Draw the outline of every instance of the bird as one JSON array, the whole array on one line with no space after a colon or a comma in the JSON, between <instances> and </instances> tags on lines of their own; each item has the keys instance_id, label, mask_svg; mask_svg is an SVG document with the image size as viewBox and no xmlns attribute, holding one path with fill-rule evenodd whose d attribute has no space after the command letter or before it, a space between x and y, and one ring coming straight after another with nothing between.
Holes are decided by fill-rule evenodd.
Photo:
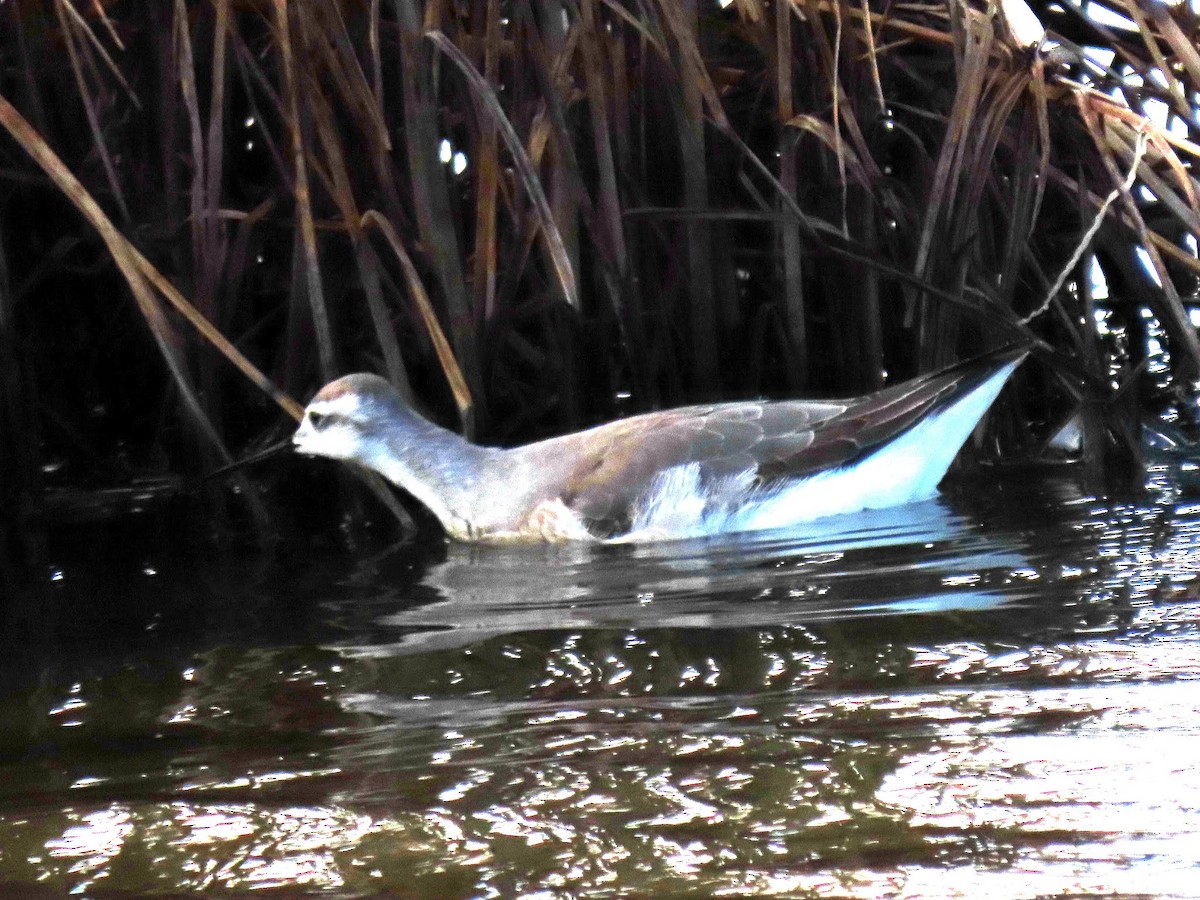
<instances>
[{"instance_id":1,"label":"bird","mask_svg":"<svg viewBox=\"0 0 1200 900\"><path fill-rule=\"evenodd\" d=\"M819 518L931 499L958 452L1027 353L1027 348L1007 348L862 396L844 399L734 401L653 411L513 448L480 446L420 415L384 378L368 373L348 374L322 387L309 403L291 443L298 453L345 461L377 472L426 506L453 540L483 543L595 541L615 543L698 538L785 527Z\"/></svg>"}]
</instances>

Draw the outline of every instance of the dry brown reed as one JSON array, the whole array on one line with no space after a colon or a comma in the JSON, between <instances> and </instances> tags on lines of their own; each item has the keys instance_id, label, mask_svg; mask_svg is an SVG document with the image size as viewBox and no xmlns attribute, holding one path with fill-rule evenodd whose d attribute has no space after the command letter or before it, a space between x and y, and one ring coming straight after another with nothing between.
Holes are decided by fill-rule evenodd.
<instances>
[{"instance_id":1,"label":"dry brown reed","mask_svg":"<svg viewBox=\"0 0 1200 900\"><path fill-rule=\"evenodd\" d=\"M633 408L734 395L862 390L1003 342L1025 340L1039 347L1041 398L1016 429L1033 446L1039 419L1110 407L1114 394L1089 284L1096 267L1107 277L1112 314L1130 336L1128 373L1143 361L1143 308L1165 328L1179 393L1200 378L1200 346L1188 315L1200 272L1196 256L1200 23L1189 5L1126 0L1023 4L736 0L725 7L697 0L491 0L469 5L436 0L209 0L15 1L0 7L0 124L13 140L0 143L0 345L4 419L38 442L25 397L52 383L64 396L53 431L78 432L80 378L47 378L55 316L16 308L74 278L82 261L134 300L198 442L168 438L170 416L126 423L131 436L166 453L159 467L184 469L202 444L223 459L226 439L243 444L272 424L220 361L223 355L291 415L319 383L347 370L375 369L443 414L452 403L464 433L507 440L565 429ZM128 387L147 345L125 329L97 382ZM57 192L81 211L88 225L25 212ZM1129 404L1087 420L1132 444ZM41 444L24 445L9 432L0 450L30 474ZM96 342L114 339L94 312L78 319Z\"/></svg>"}]
</instances>

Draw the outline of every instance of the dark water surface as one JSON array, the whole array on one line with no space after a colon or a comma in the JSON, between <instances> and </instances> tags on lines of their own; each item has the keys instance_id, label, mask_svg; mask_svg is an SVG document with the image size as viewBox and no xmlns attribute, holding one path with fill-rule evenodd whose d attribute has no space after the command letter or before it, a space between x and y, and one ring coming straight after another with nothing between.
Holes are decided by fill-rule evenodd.
<instances>
[{"instance_id":1,"label":"dark water surface","mask_svg":"<svg viewBox=\"0 0 1200 900\"><path fill-rule=\"evenodd\" d=\"M867 897L1197 896L1200 885L1200 507L1166 488L1135 504L1093 501L1064 479L1010 473L947 500L730 541L641 547L484 549L434 544L356 560L311 558L282 565L237 558L200 563L121 540L61 563L32 610L28 598L6 598L0 673L0 895L26 897L310 891L341 896L482 897L730 896Z\"/></svg>"}]
</instances>

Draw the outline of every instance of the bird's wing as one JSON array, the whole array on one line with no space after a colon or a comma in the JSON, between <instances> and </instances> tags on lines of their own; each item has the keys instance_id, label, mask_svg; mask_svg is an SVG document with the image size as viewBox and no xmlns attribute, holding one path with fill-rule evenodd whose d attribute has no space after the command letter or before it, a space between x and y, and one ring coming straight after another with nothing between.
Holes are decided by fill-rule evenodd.
<instances>
[{"instance_id":1,"label":"bird's wing","mask_svg":"<svg viewBox=\"0 0 1200 900\"><path fill-rule=\"evenodd\" d=\"M922 380L908 383L857 400L844 412L823 422L814 430L807 446L795 451L780 447L778 452L762 456L759 461L758 476L764 482L807 475L825 469L843 466L867 455L914 425L954 392L953 384L930 383Z\"/></svg>"},{"instance_id":2,"label":"bird's wing","mask_svg":"<svg viewBox=\"0 0 1200 900\"><path fill-rule=\"evenodd\" d=\"M680 465L696 463L701 485L723 477L752 475L753 483L761 485L846 465L864 457L915 425L924 417L963 396L1025 351L1018 349L1001 351L861 397L843 400L740 402L688 407L637 416L529 447L547 467L563 473L557 486L562 502L598 532L615 534L628 526L633 508L660 475Z\"/></svg>"},{"instance_id":3,"label":"bird's wing","mask_svg":"<svg viewBox=\"0 0 1200 900\"><path fill-rule=\"evenodd\" d=\"M548 460L561 454L572 461L560 486L562 501L599 532L616 533L629 525L632 507L662 473L681 465L695 463L702 482L758 470L764 460L779 461L801 454L813 441L818 425L847 411L846 401L780 401L772 402L742 402L689 407L641 415L541 444L541 451Z\"/></svg>"},{"instance_id":4,"label":"bird's wing","mask_svg":"<svg viewBox=\"0 0 1200 900\"><path fill-rule=\"evenodd\" d=\"M762 482L806 475L824 469L847 465L870 454L938 410L947 408L979 386L1003 367L1026 356L1026 348L1005 348L850 401L844 412L823 421L818 425L808 446L796 452L784 452L761 457L757 472Z\"/></svg>"}]
</instances>

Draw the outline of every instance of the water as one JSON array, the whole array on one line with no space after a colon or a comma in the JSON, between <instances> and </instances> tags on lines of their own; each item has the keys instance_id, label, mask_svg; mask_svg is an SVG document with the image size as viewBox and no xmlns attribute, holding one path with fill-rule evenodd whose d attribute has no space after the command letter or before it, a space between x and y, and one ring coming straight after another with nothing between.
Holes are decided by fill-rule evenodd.
<instances>
[{"instance_id":1,"label":"water","mask_svg":"<svg viewBox=\"0 0 1200 900\"><path fill-rule=\"evenodd\" d=\"M944 500L738 540L640 547L472 548L431 544L358 559L308 557L282 565L239 557L203 564L114 532L59 563L37 599L9 597L0 638L0 896L115 896L300 890L337 896L480 897L736 896L863 897L1196 896L1200 891L1200 580L1200 511L1168 485L1134 504L1091 500L1068 480L1016 472Z\"/></svg>"}]
</instances>

